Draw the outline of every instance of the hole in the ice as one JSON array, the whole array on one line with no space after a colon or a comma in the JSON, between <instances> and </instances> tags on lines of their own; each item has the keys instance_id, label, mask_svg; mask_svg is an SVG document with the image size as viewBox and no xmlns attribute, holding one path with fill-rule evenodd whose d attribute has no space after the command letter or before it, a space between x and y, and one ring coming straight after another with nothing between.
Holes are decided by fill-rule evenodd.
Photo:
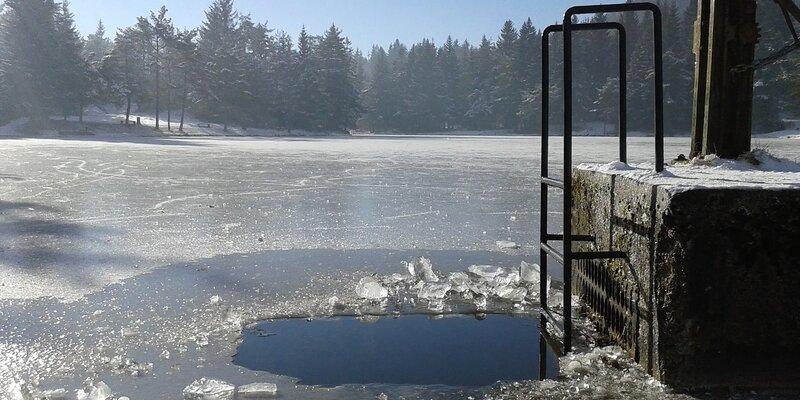
<instances>
[{"instance_id":1,"label":"hole in the ice","mask_svg":"<svg viewBox=\"0 0 800 400\"><path fill-rule=\"evenodd\" d=\"M422 315L400 317L337 318L308 321L299 319L280 320L260 323L246 330L234 363L252 370L258 370L298 378L301 384L328 386L348 384L387 384L442 385L469 387L486 386L501 381L514 381L539 378L540 348L539 324L537 318L502 315L490 315L482 320L469 316L451 316L433 319ZM555 356L548 347L546 361L547 378L555 377L558 372Z\"/></svg>"}]
</instances>

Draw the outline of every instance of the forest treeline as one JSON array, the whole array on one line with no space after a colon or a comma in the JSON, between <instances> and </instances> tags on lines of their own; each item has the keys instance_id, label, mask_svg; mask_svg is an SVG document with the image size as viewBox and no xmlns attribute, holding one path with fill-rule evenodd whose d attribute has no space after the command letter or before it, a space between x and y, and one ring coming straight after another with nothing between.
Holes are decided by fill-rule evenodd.
<instances>
[{"instance_id":1,"label":"forest treeline","mask_svg":"<svg viewBox=\"0 0 800 400\"><path fill-rule=\"evenodd\" d=\"M44 125L53 115L82 116L86 106L113 104L131 112L155 114L160 129L181 129L187 112L198 118L226 126L333 131L353 129L418 133L455 130L511 130L523 133L538 133L541 115L541 28L533 25L530 18L518 27L508 20L494 40L485 37L478 43L449 39L438 45L428 38L409 46L396 40L387 47L375 46L366 56L354 48L336 25L317 36L303 30L294 38L237 12L232 0L214 0L201 27L191 30L175 29L164 6L109 38L101 22L96 33L84 38L78 33L67 0L5 0L0 16L0 122L27 116L33 125ZM575 34L575 122L614 132L618 91L617 66L617 38L615 32L581 32ZM692 39L695 9L661 0L664 22L665 102L667 128L674 132L689 132L694 62ZM652 124L652 23L647 15L628 14L621 17L628 34L629 128L648 132ZM800 59L796 55L757 74L754 125L759 130L777 129L782 118L800 113ZM760 6L761 56L781 47L789 37L780 11L770 3ZM553 123L560 121L561 45L558 35L553 35L551 49ZM592 22L610 21L613 16L598 14L586 19Z\"/></svg>"}]
</instances>

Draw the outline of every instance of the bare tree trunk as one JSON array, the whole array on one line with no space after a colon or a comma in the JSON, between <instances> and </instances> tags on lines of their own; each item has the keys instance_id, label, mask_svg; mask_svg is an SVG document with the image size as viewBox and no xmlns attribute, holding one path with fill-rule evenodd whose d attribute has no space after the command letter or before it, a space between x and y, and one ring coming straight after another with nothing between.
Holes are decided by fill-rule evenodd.
<instances>
[{"instance_id":1,"label":"bare tree trunk","mask_svg":"<svg viewBox=\"0 0 800 400\"><path fill-rule=\"evenodd\" d=\"M129 93L127 94L126 95L126 115L125 124L129 126L130 121L131 107L131 94Z\"/></svg>"},{"instance_id":2,"label":"bare tree trunk","mask_svg":"<svg viewBox=\"0 0 800 400\"><path fill-rule=\"evenodd\" d=\"M182 97L181 106L180 124L179 131L183 133L185 114L186 105L188 93L188 76L184 73L184 84Z\"/></svg>"},{"instance_id":3,"label":"bare tree trunk","mask_svg":"<svg viewBox=\"0 0 800 400\"><path fill-rule=\"evenodd\" d=\"M83 123L84 111L84 103L82 99L79 106L79 122L82 123Z\"/></svg>"},{"instance_id":4,"label":"bare tree trunk","mask_svg":"<svg viewBox=\"0 0 800 400\"><path fill-rule=\"evenodd\" d=\"M160 46L157 40L155 48L155 67L156 81L155 85L156 87L155 94L156 92L155 101L155 130L160 130L160 57Z\"/></svg>"},{"instance_id":5,"label":"bare tree trunk","mask_svg":"<svg viewBox=\"0 0 800 400\"><path fill-rule=\"evenodd\" d=\"M167 119L168 131L172 132L171 125L172 98L172 92L173 88L172 83L172 69L171 62L169 62L167 68L167 77L168 83L167 88L168 92L167 105Z\"/></svg>"}]
</instances>

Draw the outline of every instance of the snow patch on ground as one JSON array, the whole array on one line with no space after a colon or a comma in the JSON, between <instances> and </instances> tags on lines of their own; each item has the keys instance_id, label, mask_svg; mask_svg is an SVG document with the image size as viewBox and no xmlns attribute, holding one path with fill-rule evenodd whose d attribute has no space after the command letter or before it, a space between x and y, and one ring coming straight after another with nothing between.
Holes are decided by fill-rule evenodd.
<instances>
[{"instance_id":1,"label":"snow patch on ground","mask_svg":"<svg viewBox=\"0 0 800 400\"><path fill-rule=\"evenodd\" d=\"M735 160L722 159L714 155L681 162L675 162L660 173L656 173L652 163L630 165L617 161L605 164L579 164L578 169L626 177L647 184L666 187L669 192L676 193L697 189L715 188L722 189L758 189L777 190L800 189L800 163L790 160L776 157L763 150L755 150Z\"/></svg>"}]
</instances>

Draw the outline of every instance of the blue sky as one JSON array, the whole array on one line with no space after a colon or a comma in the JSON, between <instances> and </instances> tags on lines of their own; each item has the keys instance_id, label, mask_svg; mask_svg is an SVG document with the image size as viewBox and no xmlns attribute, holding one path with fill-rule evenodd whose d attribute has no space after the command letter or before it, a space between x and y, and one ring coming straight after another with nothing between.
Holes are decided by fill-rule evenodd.
<instances>
[{"instance_id":1,"label":"blue sky","mask_svg":"<svg viewBox=\"0 0 800 400\"><path fill-rule=\"evenodd\" d=\"M314 34L322 32L333 23L340 27L356 47L366 51L374 44L386 45L397 38L406 43L413 43L424 37L431 38L440 43L450 34L459 39L468 39L474 43L483 35L496 37L504 21L510 19L518 25L528 17L532 18L536 26L540 28L558 21L566 8L572 5L608 2L593 0L237 0L235 4L240 12L251 15L255 21L267 21L269 26L288 32L295 38L303 25ZM79 29L84 35L93 32L98 20L103 19L111 37L118 28L133 25L137 16L145 15L163 5L167 6L176 26L182 28L199 26L204 17L204 12L212 0L74 0L70 2Z\"/></svg>"}]
</instances>

